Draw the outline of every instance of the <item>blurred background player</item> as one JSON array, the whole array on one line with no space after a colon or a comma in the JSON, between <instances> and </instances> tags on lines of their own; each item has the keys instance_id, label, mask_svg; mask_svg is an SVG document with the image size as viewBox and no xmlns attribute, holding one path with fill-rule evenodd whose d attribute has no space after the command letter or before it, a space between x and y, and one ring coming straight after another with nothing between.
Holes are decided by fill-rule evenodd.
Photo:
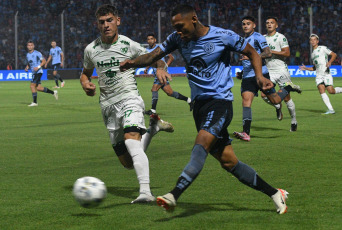
<instances>
[{"instance_id":1,"label":"blurred background player","mask_svg":"<svg viewBox=\"0 0 342 230\"><path fill-rule=\"evenodd\" d=\"M48 63L52 60L53 75L55 80L56 86L53 88L59 88L59 85L58 80L61 81L61 87L64 87L65 83L58 73L57 72L62 66L63 68L64 56L64 55L60 47L56 45L56 41L53 40L51 43L52 48L50 48L50 51L48 59L45 65L45 69L47 67Z\"/></svg>"},{"instance_id":2,"label":"blurred background player","mask_svg":"<svg viewBox=\"0 0 342 230\"><path fill-rule=\"evenodd\" d=\"M152 194L150 188L149 162L145 152L152 138L158 131L163 130L169 132L173 132L173 128L171 124L160 120L159 116L155 114L151 116L150 123L150 129L146 130L144 118L144 102L139 93L134 75L134 69L130 69L124 72L120 72L119 67L119 63L127 58L134 58L142 54L148 53L146 49L136 42L123 35L119 35L118 27L121 23L121 19L118 15L117 7L105 4L99 7L96 12L97 26L100 32L101 36L92 42L85 48L84 55L84 67L80 79L81 86L88 96L94 96L96 91L96 85L90 81L95 67L97 72L100 89L100 104L104 123L108 131L112 146L122 165L128 169L135 169L140 186L139 196L130 203L142 203L151 202L156 200ZM158 66L166 68L166 63L162 61L158 61Z\"/></svg>"},{"instance_id":3,"label":"blurred background player","mask_svg":"<svg viewBox=\"0 0 342 230\"><path fill-rule=\"evenodd\" d=\"M46 62L45 58L42 55L39 51L34 50L34 42L30 40L30 41L27 42L27 48L28 52L26 56L27 64L24 71L28 71L30 68L32 72L32 79L30 84L30 88L32 93L33 101L29 106L28 104L29 107L38 106L37 99L37 91L48 93L54 95L55 99L58 100L58 92L56 91L52 91L49 89L45 87L41 86L41 79L43 72L42 68Z\"/></svg>"},{"instance_id":4,"label":"blurred background player","mask_svg":"<svg viewBox=\"0 0 342 230\"><path fill-rule=\"evenodd\" d=\"M250 141L250 131L252 119L252 110L251 108L254 97L258 95L258 91L261 90L263 97L267 97L272 104L280 104L283 99L287 96L290 91L294 91L293 87L299 87L290 84L283 88L277 93L274 88L267 91L263 91L259 86L256 80L255 75L252 64L247 56L243 55L242 56L243 71L237 73L237 78L240 79L242 78L241 89L242 102L243 110L243 132L234 132L234 135L238 138L245 141ZM254 30L256 26L254 17L247 16L242 19L242 28L245 34L245 38L250 45L255 49L262 59L262 73L265 78L270 79L268 70L264 59L272 56L272 54L264 36Z\"/></svg>"},{"instance_id":5,"label":"blurred background player","mask_svg":"<svg viewBox=\"0 0 342 230\"><path fill-rule=\"evenodd\" d=\"M156 70L157 69L153 68L153 74L155 77L153 85L151 90L152 92L152 105L151 109L145 112L146 114L150 115L154 113L156 113L156 108L158 100L158 92L160 88L169 96L181 100L186 101L190 106L190 112L192 109L193 103L191 103L191 99L187 97L186 97L172 89L168 81L167 80L166 84L161 84L157 77L156 76ZM155 35L151 33L147 35L147 44L148 42L149 46L147 49L148 52L151 52L158 47L160 46L158 44L157 46ZM174 59L173 55L172 54L168 54L167 67L171 64ZM147 74L148 70L151 67L146 67L144 73ZM165 61L164 57L162 60Z\"/></svg>"},{"instance_id":6,"label":"blurred background player","mask_svg":"<svg viewBox=\"0 0 342 230\"><path fill-rule=\"evenodd\" d=\"M330 67L336 58L337 57L336 53L335 53L325 46L318 46L319 41L319 37L315 34L311 34L309 40L310 38L310 43L313 49L311 56L314 66L312 67L307 67L303 64L300 68L302 70L316 71L316 85L321 96L324 102L328 109L329 110L323 114L335 114L335 111L331 105L330 100L328 96L325 92L327 90L331 94L337 94L342 92L342 87L335 87L334 89L333 82L333 78L330 72ZM328 56L332 56L328 62Z\"/></svg>"},{"instance_id":7,"label":"blurred background player","mask_svg":"<svg viewBox=\"0 0 342 230\"><path fill-rule=\"evenodd\" d=\"M268 17L266 21L266 27L267 33L265 36L272 53L272 57L267 59L266 60L266 65L269 71L271 80L274 84L278 84L280 88L283 88L286 82L291 82L291 78L286 62L286 58L290 56L290 50L289 46L288 41L284 35L276 31L278 27L278 19L275 17ZM284 99L291 117L291 126L290 131L293 132L297 130L298 125L296 117L295 105L289 93ZM278 120L282 120L283 116L280 108L276 107L277 111L277 116ZM266 102L267 102L267 98L263 98Z\"/></svg>"}]
</instances>

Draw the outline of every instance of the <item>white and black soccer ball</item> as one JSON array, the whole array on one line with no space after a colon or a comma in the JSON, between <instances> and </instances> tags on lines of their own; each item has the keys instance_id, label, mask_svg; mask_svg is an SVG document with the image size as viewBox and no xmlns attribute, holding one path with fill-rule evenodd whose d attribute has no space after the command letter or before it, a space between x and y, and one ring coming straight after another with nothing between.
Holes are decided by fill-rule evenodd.
<instances>
[{"instance_id":1,"label":"white and black soccer ball","mask_svg":"<svg viewBox=\"0 0 342 230\"><path fill-rule=\"evenodd\" d=\"M88 176L77 179L73 187L73 194L76 200L82 207L89 208L95 207L99 205L105 198L107 193L107 190L105 185L104 182L99 179L94 177L93 177Z\"/></svg>"}]
</instances>

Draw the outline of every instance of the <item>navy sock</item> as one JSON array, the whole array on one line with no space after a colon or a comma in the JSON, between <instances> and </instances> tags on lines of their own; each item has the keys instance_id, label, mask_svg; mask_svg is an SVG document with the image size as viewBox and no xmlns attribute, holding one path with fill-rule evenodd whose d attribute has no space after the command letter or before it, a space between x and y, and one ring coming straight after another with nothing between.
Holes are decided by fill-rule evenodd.
<instances>
[{"instance_id":1,"label":"navy sock","mask_svg":"<svg viewBox=\"0 0 342 230\"><path fill-rule=\"evenodd\" d=\"M280 97L282 101L283 101L285 97L289 94L289 91L285 88L287 87L281 89L282 92L280 92L278 91L277 93Z\"/></svg>"},{"instance_id":2,"label":"navy sock","mask_svg":"<svg viewBox=\"0 0 342 230\"><path fill-rule=\"evenodd\" d=\"M274 194L278 191L267 183L259 177L254 169L240 161L235 166L230 172L231 173L241 182L248 186L264 193L269 196L275 195Z\"/></svg>"},{"instance_id":3,"label":"navy sock","mask_svg":"<svg viewBox=\"0 0 342 230\"><path fill-rule=\"evenodd\" d=\"M44 88L43 92L51 94L54 94L54 92L49 89L45 87Z\"/></svg>"},{"instance_id":4,"label":"navy sock","mask_svg":"<svg viewBox=\"0 0 342 230\"><path fill-rule=\"evenodd\" d=\"M252 112L250 107L243 107L243 132L246 132L249 136L250 130L252 119Z\"/></svg>"},{"instance_id":5,"label":"navy sock","mask_svg":"<svg viewBox=\"0 0 342 230\"><path fill-rule=\"evenodd\" d=\"M55 82L56 86L59 87L58 79L56 79Z\"/></svg>"},{"instance_id":6,"label":"navy sock","mask_svg":"<svg viewBox=\"0 0 342 230\"><path fill-rule=\"evenodd\" d=\"M172 97L173 97L180 100L187 101L188 99L188 97L186 97L183 95L175 91L174 90L171 96Z\"/></svg>"},{"instance_id":7,"label":"navy sock","mask_svg":"<svg viewBox=\"0 0 342 230\"><path fill-rule=\"evenodd\" d=\"M32 92L33 102L36 103L37 103L37 92L33 93Z\"/></svg>"},{"instance_id":8,"label":"navy sock","mask_svg":"<svg viewBox=\"0 0 342 230\"><path fill-rule=\"evenodd\" d=\"M177 200L182 193L187 189L196 178L199 174L203 168L206 159L208 154L202 145L196 144L193 148L190 161L184 169L182 173L178 179L176 186L171 192L174 196L175 199Z\"/></svg>"},{"instance_id":9,"label":"navy sock","mask_svg":"<svg viewBox=\"0 0 342 230\"><path fill-rule=\"evenodd\" d=\"M158 101L158 91L152 91L152 109L155 110L156 110L157 103Z\"/></svg>"},{"instance_id":10,"label":"navy sock","mask_svg":"<svg viewBox=\"0 0 342 230\"><path fill-rule=\"evenodd\" d=\"M60 76L59 74L55 75L57 76L57 80L58 78L62 83L63 81L63 80Z\"/></svg>"}]
</instances>

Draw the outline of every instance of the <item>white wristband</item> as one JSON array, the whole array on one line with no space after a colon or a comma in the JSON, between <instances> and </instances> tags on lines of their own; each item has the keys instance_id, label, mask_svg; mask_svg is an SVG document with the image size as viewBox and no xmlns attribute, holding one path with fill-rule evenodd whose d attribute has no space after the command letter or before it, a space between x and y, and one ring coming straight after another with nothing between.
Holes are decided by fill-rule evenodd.
<instances>
[{"instance_id":1,"label":"white wristband","mask_svg":"<svg viewBox=\"0 0 342 230\"><path fill-rule=\"evenodd\" d=\"M42 67L40 65L36 68L40 69Z\"/></svg>"}]
</instances>

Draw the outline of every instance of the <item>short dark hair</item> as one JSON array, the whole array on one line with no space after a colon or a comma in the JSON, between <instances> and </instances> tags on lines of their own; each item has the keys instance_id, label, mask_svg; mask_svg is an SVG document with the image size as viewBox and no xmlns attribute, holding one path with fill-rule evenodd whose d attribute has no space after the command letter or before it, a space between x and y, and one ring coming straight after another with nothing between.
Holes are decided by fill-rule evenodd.
<instances>
[{"instance_id":1,"label":"short dark hair","mask_svg":"<svg viewBox=\"0 0 342 230\"><path fill-rule=\"evenodd\" d=\"M274 16L268 16L266 20L270 19L274 19L277 23L278 22L278 18Z\"/></svg>"},{"instance_id":2,"label":"short dark hair","mask_svg":"<svg viewBox=\"0 0 342 230\"><path fill-rule=\"evenodd\" d=\"M97 18L101 16L104 16L110 13L114 15L114 16L118 16L118 11L116 7L112 5L108 4L103 4L105 5L101 5L96 11L95 15Z\"/></svg>"},{"instance_id":3,"label":"short dark hair","mask_svg":"<svg viewBox=\"0 0 342 230\"><path fill-rule=\"evenodd\" d=\"M149 33L148 35L147 33L147 37L151 36L155 38L155 34L153 33Z\"/></svg>"},{"instance_id":4,"label":"short dark hair","mask_svg":"<svg viewBox=\"0 0 342 230\"><path fill-rule=\"evenodd\" d=\"M192 6L188 5L180 5L176 6L173 10L171 14L171 18L172 17L178 14L181 14L182 16L186 14L195 12L195 10Z\"/></svg>"},{"instance_id":5,"label":"short dark hair","mask_svg":"<svg viewBox=\"0 0 342 230\"><path fill-rule=\"evenodd\" d=\"M28 39L27 44L30 43L34 44L33 40L29 40Z\"/></svg>"},{"instance_id":6,"label":"short dark hair","mask_svg":"<svg viewBox=\"0 0 342 230\"><path fill-rule=\"evenodd\" d=\"M249 20L255 23L255 18L251 16L246 16L242 18L242 22L244 20Z\"/></svg>"}]
</instances>

